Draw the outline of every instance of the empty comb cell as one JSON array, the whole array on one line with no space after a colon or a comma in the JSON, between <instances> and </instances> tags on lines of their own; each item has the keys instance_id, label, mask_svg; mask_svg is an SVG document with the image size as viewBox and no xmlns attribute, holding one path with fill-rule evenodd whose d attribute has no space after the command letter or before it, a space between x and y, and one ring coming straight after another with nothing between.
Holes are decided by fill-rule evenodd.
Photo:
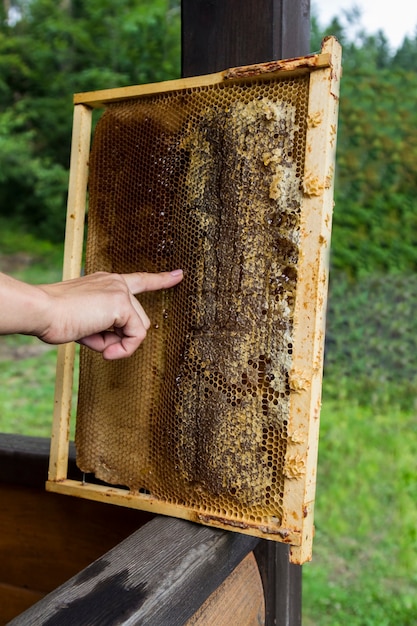
<instances>
[{"instance_id":1,"label":"empty comb cell","mask_svg":"<svg viewBox=\"0 0 417 626\"><path fill-rule=\"evenodd\" d=\"M79 107L105 107L94 132L88 178L89 206L85 272L157 272L183 267L184 281L171 290L141 294L139 298L153 324L145 341L130 359L106 362L100 355L81 346L76 433L77 465L109 485L75 484L51 469L48 489L178 516L207 524L290 543L293 562L310 559L323 349L328 250L330 233L340 54L339 44L331 37L324 42L321 54L157 85L78 95Z\"/></svg>"}]
</instances>

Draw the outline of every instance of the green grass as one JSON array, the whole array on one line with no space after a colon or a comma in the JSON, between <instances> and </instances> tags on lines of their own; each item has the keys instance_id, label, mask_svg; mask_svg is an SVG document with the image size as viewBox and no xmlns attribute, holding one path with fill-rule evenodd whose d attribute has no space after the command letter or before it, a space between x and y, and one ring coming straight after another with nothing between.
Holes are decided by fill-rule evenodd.
<instances>
[{"instance_id":1,"label":"green grass","mask_svg":"<svg viewBox=\"0 0 417 626\"><path fill-rule=\"evenodd\" d=\"M50 436L52 419L56 353L56 349L52 349L45 352L36 357L0 361L0 432L23 434L46 437Z\"/></svg>"},{"instance_id":2,"label":"green grass","mask_svg":"<svg viewBox=\"0 0 417 626\"><path fill-rule=\"evenodd\" d=\"M0 217L0 270L10 274L19 279L34 283L53 282L58 281L62 274L63 244L56 244L35 238L31 233L26 232L13 222Z\"/></svg>"},{"instance_id":3,"label":"green grass","mask_svg":"<svg viewBox=\"0 0 417 626\"><path fill-rule=\"evenodd\" d=\"M0 337L0 355L7 350L10 356L6 358L0 358L0 432L20 434L43 437L50 437L53 413L57 347L45 346L35 339L27 337ZM76 405L76 386L78 374L78 358L76 364L74 378L73 413ZM70 434L74 436L74 419L72 419Z\"/></svg>"},{"instance_id":4,"label":"green grass","mask_svg":"<svg viewBox=\"0 0 417 626\"><path fill-rule=\"evenodd\" d=\"M315 522L316 532L313 549L313 562L304 566L303 574L304 626L405 626L417 623L417 426L415 412L396 409L357 405L353 396L344 403L329 401L323 403Z\"/></svg>"}]
</instances>

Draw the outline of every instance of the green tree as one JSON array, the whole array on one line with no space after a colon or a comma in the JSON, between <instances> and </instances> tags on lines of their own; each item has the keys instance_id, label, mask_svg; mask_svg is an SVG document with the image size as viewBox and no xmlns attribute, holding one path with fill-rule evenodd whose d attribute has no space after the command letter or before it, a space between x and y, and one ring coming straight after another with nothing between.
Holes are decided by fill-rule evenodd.
<instances>
[{"instance_id":1,"label":"green tree","mask_svg":"<svg viewBox=\"0 0 417 626\"><path fill-rule=\"evenodd\" d=\"M413 39L409 37L405 37L401 45L395 53L393 57L392 64L393 68L400 68L408 71L415 72L417 65L417 28L416 33Z\"/></svg>"},{"instance_id":2,"label":"green tree","mask_svg":"<svg viewBox=\"0 0 417 626\"><path fill-rule=\"evenodd\" d=\"M180 29L179 2L171 0L61 0L19 0L2 6L0 31L0 157L3 165L0 177L0 213L22 222L38 234L51 238L62 238L64 218L72 118L72 93L158 81L180 76Z\"/></svg>"},{"instance_id":3,"label":"green tree","mask_svg":"<svg viewBox=\"0 0 417 626\"><path fill-rule=\"evenodd\" d=\"M415 105L417 94L417 74L411 60L417 57L417 40L405 39L398 51L391 50L383 33L369 34L360 26L360 11L354 9L341 15L322 31L316 18L312 21L312 39L316 42L325 34L336 33L343 45L343 75L341 85L332 257L332 267L355 278L365 274L415 271L417 267L417 112Z\"/></svg>"},{"instance_id":4,"label":"green tree","mask_svg":"<svg viewBox=\"0 0 417 626\"><path fill-rule=\"evenodd\" d=\"M338 145L333 242L333 264L336 269L347 271L354 275L379 271L409 271L417 269L417 112L415 106L417 94L417 75L409 72L385 70L373 71L359 69L344 76L341 99L340 129Z\"/></svg>"},{"instance_id":5,"label":"green tree","mask_svg":"<svg viewBox=\"0 0 417 626\"><path fill-rule=\"evenodd\" d=\"M72 118L72 93L156 81L180 76L180 27L179 0L13 0L5 0L0 7L0 214L18 220L32 231L47 237L62 239ZM336 34L343 46L343 73L340 105L332 262L333 268L355 276L376 271L408 271L416 269L416 222L417 80L414 61L417 57L417 37L405 39L397 51L392 51L383 33L370 34L362 27L360 11L353 6L323 28L313 11L311 49L318 50L323 35Z\"/></svg>"}]
</instances>

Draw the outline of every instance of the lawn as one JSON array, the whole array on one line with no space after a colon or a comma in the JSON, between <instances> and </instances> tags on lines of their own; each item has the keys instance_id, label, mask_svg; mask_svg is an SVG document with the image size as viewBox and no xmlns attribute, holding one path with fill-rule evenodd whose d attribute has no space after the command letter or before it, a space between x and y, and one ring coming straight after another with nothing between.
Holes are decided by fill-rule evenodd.
<instances>
[{"instance_id":1,"label":"lawn","mask_svg":"<svg viewBox=\"0 0 417 626\"><path fill-rule=\"evenodd\" d=\"M313 549L313 561L305 565L303 571L303 600L304 626L409 626L417 624L417 424L415 412L387 407L359 406L353 397L343 403L323 400L316 508L316 533Z\"/></svg>"},{"instance_id":2,"label":"lawn","mask_svg":"<svg viewBox=\"0 0 417 626\"><path fill-rule=\"evenodd\" d=\"M53 406L56 348L46 349L32 341L11 341L15 338L0 337L0 371L0 432L50 437ZM25 359L25 353L34 355Z\"/></svg>"}]
</instances>

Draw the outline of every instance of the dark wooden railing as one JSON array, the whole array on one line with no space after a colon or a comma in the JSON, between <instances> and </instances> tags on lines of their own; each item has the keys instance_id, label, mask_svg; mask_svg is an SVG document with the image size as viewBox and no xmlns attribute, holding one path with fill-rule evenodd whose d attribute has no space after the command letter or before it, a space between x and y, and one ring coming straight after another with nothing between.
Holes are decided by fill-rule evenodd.
<instances>
[{"instance_id":1,"label":"dark wooden railing","mask_svg":"<svg viewBox=\"0 0 417 626\"><path fill-rule=\"evenodd\" d=\"M239 624L263 624L265 611L262 583L252 551L260 544L258 539L162 516L153 517L148 514L107 504L48 493L44 489L48 462L49 442L45 439L0 434L0 490L2 506L0 544L0 623L16 626L67 626L105 626L129 624L151 624L155 626L213 623L217 625L233 623L233 619L238 619ZM82 479L71 454L69 471L73 479Z\"/></svg>"}]
</instances>

